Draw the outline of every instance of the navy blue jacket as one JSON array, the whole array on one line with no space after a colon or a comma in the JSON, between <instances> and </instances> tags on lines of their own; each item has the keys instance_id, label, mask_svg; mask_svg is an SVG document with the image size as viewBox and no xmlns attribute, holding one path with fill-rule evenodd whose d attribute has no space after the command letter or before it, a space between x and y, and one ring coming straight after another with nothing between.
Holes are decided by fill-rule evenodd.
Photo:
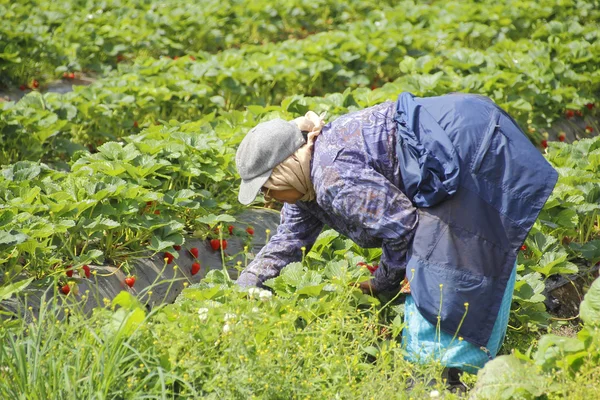
<instances>
[{"instance_id":1,"label":"navy blue jacket","mask_svg":"<svg viewBox=\"0 0 600 400\"><path fill-rule=\"evenodd\" d=\"M458 334L474 344L486 346L496 319L505 289L519 250L556 183L558 175L508 114L484 96L453 94L439 97L417 98L403 92L397 103L399 130L398 154L404 155L401 165L405 192L418 208L419 220L407 258L407 275L411 283L411 293L419 310L430 323L436 324L439 316L442 330Z\"/></svg>"}]
</instances>

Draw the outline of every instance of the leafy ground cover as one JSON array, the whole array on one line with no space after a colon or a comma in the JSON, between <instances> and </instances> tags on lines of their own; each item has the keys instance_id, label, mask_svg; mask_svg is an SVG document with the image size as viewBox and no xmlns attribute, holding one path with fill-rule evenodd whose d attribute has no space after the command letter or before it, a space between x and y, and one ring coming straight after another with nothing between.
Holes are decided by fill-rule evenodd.
<instances>
[{"instance_id":1,"label":"leafy ground cover","mask_svg":"<svg viewBox=\"0 0 600 400\"><path fill-rule=\"evenodd\" d=\"M252 236L251 232L230 232L226 227L239 209L233 156L240 139L257 122L277 116L290 119L311 110L328 113L328 119L396 97L403 90L426 96L456 91L486 94L511 113L560 174L558 185L521 250L508 340L503 352L515 354L496 360L477 377L466 377L474 398L591 398L598 390L598 281L590 287L581 310L581 324L571 325L548 314L544 305L546 284L556 277L583 273L600 261L600 141L597 124L599 83L598 1L406 2L375 3L367 0L346 2L287 0L273 4L239 1L221 2L71 1L61 4L42 1L0 2L0 61L1 84L19 86L29 93L18 102L0 102L0 301L17 295L26 303L27 285L34 279L47 285L54 298L37 316L25 306L16 316L1 310L0 391L5 398L138 398L190 397L227 398L325 398L434 397L443 394L439 364L413 365L404 361L401 340L403 307L362 294L349 284L368 278L369 271L358 263L377 263L380 251L359 248L333 231L325 231L301 263L293 264L269 284L272 291L239 291L222 271L236 268L234 257L223 257L223 268L212 272L198 286L187 288L176 303L149 310L129 289L86 316L80 304L95 293L77 293L73 271L84 277L86 265L107 263L129 269L131 260L151 254L164 254L166 267L178 266L177 251L189 237L205 238L216 251L222 251L230 235ZM54 78L93 73L97 81L66 94L43 93L44 84ZM576 143L561 143L565 137L550 137L546 130L556 119L583 123ZM579 331L576 337L540 336L563 326ZM122 287L135 285L134 275Z\"/></svg>"}]
</instances>

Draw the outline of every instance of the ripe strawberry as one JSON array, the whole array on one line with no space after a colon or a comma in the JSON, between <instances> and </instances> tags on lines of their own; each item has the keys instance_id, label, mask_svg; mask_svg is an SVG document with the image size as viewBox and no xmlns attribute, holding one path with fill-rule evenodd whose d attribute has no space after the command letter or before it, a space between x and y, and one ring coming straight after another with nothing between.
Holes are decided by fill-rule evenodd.
<instances>
[{"instance_id":1,"label":"ripe strawberry","mask_svg":"<svg viewBox=\"0 0 600 400\"><path fill-rule=\"evenodd\" d=\"M252 227L248 227L247 226L246 231L249 235L254 235L254 231L255 232L253 228Z\"/></svg>"},{"instance_id":2,"label":"ripe strawberry","mask_svg":"<svg viewBox=\"0 0 600 400\"><path fill-rule=\"evenodd\" d=\"M589 109L587 110L592 110L594 106L594 103L587 103L585 106Z\"/></svg>"},{"instance_id":3,"label":"ripe strawberry","mask_svg":"<svg viewBox=\"0 0 600 400\"><path fill-rule=\"evenodd\" d=\"M219 239L211 239L210 242L211 248L215 251L219 250L220 248L220 246Z\"/></svg>"},{"instance_id":4,"label":"ripe strawberry","mask_svg":"<svg viewBox=\"0 0 600 400\"><path fill-rule=\"evenodd\" d=\"M576 115L581 117L582 115L583 117L583 112L580 110L579 110L575 111L575 113Z\"/></svg>"},{"instance_id":5,"label":"ripe strawberry","mask_svg":"<svg viewBox=\"0 0 600 400\"><path fill-rule=\"evenodd\" d=\"M195 275L196 274L200 271L200 267L201 267L199 263L198 262L194 262L192 265L191 270L191 275Z\"/></svg>"},{"instance_id":6,"label":"ripe strawberry","mask_svg":"<svg viewBox=\"0 0 600 400\"><path fill-rule=\"evenodd\" d=\"M370 274L374 274L374 273L378 268L380 266L376 265L367 265L367 269L372 273Z\"/></svg>"},{"instance_id":7,"label":"ripe strawberry","mask_svg":"<svg viewBox=\"0 0 600 400\"><path fill-rule=\"evenodd\" d=\"M38 88L39 87L39 83L38 81L34 79L32 82L32 86L35 88Z\"/></svg>"},{"instance_id":8,"label":"ripe strawberry","mask_svg":"<svg viewBox=\"0 0 600 400\"><path fill-rule=\"evenodd\" d=\"M226 250L227 246L227 240L223 239L225 240L222 240L221 245L222 249L225 250Z\"/></svg>"},{"instance_id":9,"label":"ripe strawberry","mask_svg":"<svg viewBox=\"0 0 600 400\"><path fill-rule=\"evenodd\" d=\"M125 277L124 283L131 288L134 286L136 279L134 276L130 276L126 278Z\"/></svg>"},{"instance_id":10,"label":"ripe strawberry","mask_svg":"<svg viewBox=\"0 0 600 400\"><path fill-rule=\"evenodd\" d=\"M160 210L155 210L154 213L156 215L160 215L161 214Z\"/></svg>"},{"instance_id":11,"label":"ripe strawberry","mask_svg":"<svg viewBox=\"0 0 600 400\"><path fill-rule=\"evenodd\" d=\"M68 78L70 79L74 79L75 78L75 74L76 73L72 72L68 74Z\"/></svg>"},{"instance_id":12,"label":"ripe strawberry","mask_svg":"<svg viewBox=\"0 0 600 400\"><path fill-rule=\"evenodd\" d=\"M542 148L546 149L548 147L548 143L546 142L549 142L545 139L541 141L541 144Z\"/></svg>"},{"instance_id":13,"label":"ripe strawberry","mask_svg":"<svg viewBox=\"0 0 600 400\"><path fill-rule=\"evenodd\" d=\"M26 85L20 85L19 88L21 91L25 91L27 89Z\"/></svg>"},{"instance_id":14,"label":"ripe strawberry","mask_svg":"<svg viewBox=\"0 0 600 400\"><path fill-rule=\"evenodd\" d=\"M82 268L85 274L86 278L88 278L89 279L91 275L89 266L87 265L83 265Z\"/></svg>"},{"instance_id":15,"label":"ripe strawberry","mask_svg":"<svg viewBox=\"0 0 600 400\"><path fill-rule=\"evenodd\" d=\"M233 225L229 225L228 227L228 231L230 235L233 235L234 226Z\"/></svg>"},{"instance_id":16,"label":"ripe strawberry","mask_svg":"<svg viewBox=\"0 0 600 400\"><path fill-rule=\"evenodd\" d=\"M190 249L190 253L195 257L193 258L198 258L199 254L198 248L194 247Z\"/></svg>"},{"instance_id":17,"label":"ripe strawberry","mask_svg":"<svg viewBox=\"0 0 600 400\"><path fill-rule=\"evenodd\" d=\"M68 295L70 292L70 286L67 284L65 284L65 285L61 287L61 290L63 294Z\"/></svg>"},{"instance_id":18,"label":"ripe strawberry","mask_svg":"<svg viewBox=\"0 0 600 400\"><path fill-rule=\"evenodd\" d=\"M592 127L588 125L587 127L586 125L585 132L589 134L593 132L593 128Z\"/></svg>"},{"instance_id":19,"label":"ripe strawberry","mask_svg":"<svg viewBox=\"0 0 600 400\"><path fill-rule=\"evenodd\" d=\"M173 246L176 251L180 251L181 250L181 246L179 245L175 245Z\"/></svg>"},{"instance_id":20,"label":"ripe strawberry","mask_svg":"<svg viewBox=\"0 0 600 400\"><path fill-rule=\"evenodd\" d=\"M173 262L174 258L174 256L170 253L165 251L163 259L167 259L167 264L171 264Z\"/></svg>"},{"instance_id":21,"label":"ripe strawberry","mask_svg":"<svg viewBox=\"0 0 600 400\"><path fill-rule=\"evenodd\" d=\"M526 251L527 250L527 246L526 245L522 245L520 249L522 251Z\"/></svg>"},{"instance_id":22,"label":"ripe strawberry","mask_svg":"<svg viewBox=\"0 0 600 400\"><path fill-rule=\"evenodd\" d=\"M567 110L565 114L566 118L570 119L571 118L575 115L575 112L572 110Z\"/></svg>"},{"instance_id":23,"label":"ripe strawberry","mask_svg":"<svg viewBox=\"0 0 600 400\"><path fill-rule=\"evenodd\" d=\"M140 127L139 126L138 121L134 121L133 126L136 128Z\"/></svg>"},{"instance_id":24,"label":"ripe strawberry","mask_svg":"<svg viewBox=\"0 0 600 400\"><path fill-rule=\"evenodd\" d=\"M68 277L72 277L73 275L73 270L70 265L67 268L66 272L65 272Z\"/></svg>"},{"instance_id":25,"label":"ripe strawberry","mask_svg":"<svg viewBox=\"0 0 600 400\"><path fill-rule=\"evenodd\" d=\"M558 140L561 142L564 142L566 138L566 136L565 132L560 132L558 136Z\"/></svg>"}]
</instances>

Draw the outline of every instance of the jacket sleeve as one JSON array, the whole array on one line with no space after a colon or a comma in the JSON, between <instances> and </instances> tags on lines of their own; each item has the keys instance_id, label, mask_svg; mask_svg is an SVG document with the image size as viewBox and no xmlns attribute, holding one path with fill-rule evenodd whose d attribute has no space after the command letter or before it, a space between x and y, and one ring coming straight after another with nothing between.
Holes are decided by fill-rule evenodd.
<instances>
[{"instance_id":1,"label":"jacket sleeve","mask_svg":"<svg viewBox=\"0 0 600 400\"><path fill-rule=\"evenodd\" d=\"M416 209L405 195L392 182L372 168L363 164L359 164L337 160L332 166L326 168L323 175L323 196L318 203L327 205L329 211L347 223L351 229L364 229L369 235L382 241L382 254L380 266L375 272L371 284L377 292L391 291L398 290L406 271L406 253L413 236L418 220L418 215Z\"/></svg>"},{"instance_id":2,"label":"jacket sleeve","mask_svg":"<svg viewBox=\"0 0 600 400\"><path fill-rule=\"evenodd\" d=\"M302 260L302 247L306 247L307 253L311 248L323 227L323 223L311 214L295 205L285 203L281 213L281 221L276 233L248 266L242 272L237 282L241 287L261 286L264 281L279 275L281 269L290 263Z\"/></svg>"}]
</instances>

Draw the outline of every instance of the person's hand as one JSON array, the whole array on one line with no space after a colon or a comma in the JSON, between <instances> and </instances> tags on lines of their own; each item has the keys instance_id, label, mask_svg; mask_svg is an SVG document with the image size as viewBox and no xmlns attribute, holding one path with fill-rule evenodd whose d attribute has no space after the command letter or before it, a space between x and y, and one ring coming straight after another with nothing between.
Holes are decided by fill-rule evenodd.
<instances>
[{"instance_id":1,"label":"person's hand","mask_svg":"<svg viewBox=\"0 0 600 400\"><path fill-rule=\"evenodd\" d=\"M370 279L369 281L365 281L360 283L359 286L358 286L361 291L365 294L375 295L375 291L373 286L372 285Z\"/></svg>"}]
</instances>

